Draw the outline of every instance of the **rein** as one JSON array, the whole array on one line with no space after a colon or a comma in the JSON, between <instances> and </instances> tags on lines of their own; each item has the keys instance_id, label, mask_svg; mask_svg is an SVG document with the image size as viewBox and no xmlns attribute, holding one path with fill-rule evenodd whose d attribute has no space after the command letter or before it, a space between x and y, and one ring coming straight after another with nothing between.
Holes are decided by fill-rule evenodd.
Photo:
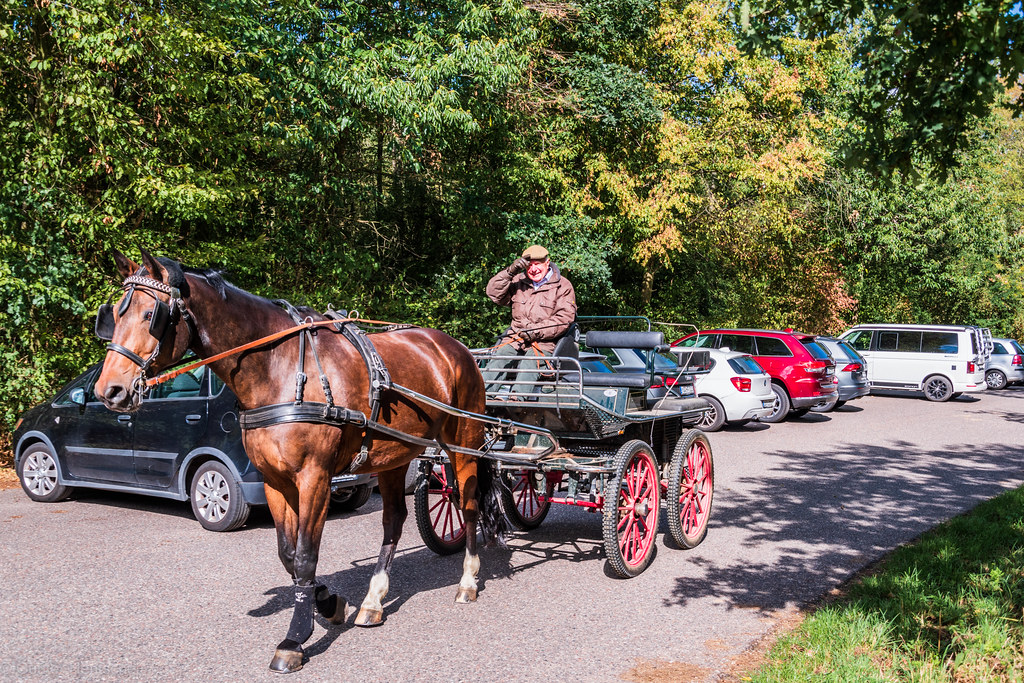
<instances>
[{"instance_id":1,"label":"rein","mask_svg":"<svg viewBox=\"0 0 1024 683\"><path fill-rule=\"evenodd\" d=\"M300 331L336 325L346 322L360 322L369 324L390 325L397 324L383 321L355 318L341 318L319 321L314 321L310 319L287 329L274 333L228 350L163 373L146 380L146 386L151 387L170 380L184 373L192 370L251 349L260 347Z\"/></svg>"}]
</instances>

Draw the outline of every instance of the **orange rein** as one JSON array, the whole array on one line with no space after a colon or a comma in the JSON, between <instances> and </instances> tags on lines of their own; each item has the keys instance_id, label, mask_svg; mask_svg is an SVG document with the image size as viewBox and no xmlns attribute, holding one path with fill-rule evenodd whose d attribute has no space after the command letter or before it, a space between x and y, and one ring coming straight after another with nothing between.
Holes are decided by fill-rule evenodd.
<instances>
[{"instance_id":1,"label":"orange rein","mask_svg":"<svg viewBox=\"0 0 1024 683\"><path fill-rule=\"evenodd\" d=\"M398 324L389 322L356 318L345 318L319 321L308 321L283 330L204 359L189 364L146 380L146 386L150 387L165 382L191 370L248 350L262 346L305 329L311 329L349 322L359 322L371 324L390 325Z\"/></svg>"}]
</instances>

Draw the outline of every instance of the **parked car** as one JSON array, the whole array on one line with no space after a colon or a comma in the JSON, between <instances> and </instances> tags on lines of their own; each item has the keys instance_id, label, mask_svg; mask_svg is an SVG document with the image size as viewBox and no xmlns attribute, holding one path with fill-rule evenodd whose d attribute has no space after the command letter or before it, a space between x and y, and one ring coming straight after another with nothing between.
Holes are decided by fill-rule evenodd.
<instances>
[{"instance_id":1,"label":"parked car","mask_svg":"<svg viewBox=\"0 0 1024 683\"><path fill-rule=\"evenodd\" d=\"M931 401L947 401L965 392L978 392L986 389L985 369L992 347L991 337L987 329L972 326L894 324L862 324L853 327L840 336L869 361L869 381L871 389L904 389L920 391Z\"/></svg>"},{"instance_id":2,"label":"parked car","mask_svg":"<svg viewBox=\"0 0 1024 683\"><path fill-rule=\"evenodd\" d=\"M993 348L985 369L985 380L989 389L1001 389L1013 384L1024 383L1024 347L1014 339L1002 338L992 339Z\"/></svg>"},{"instance_id":3,"label":"parked car","mask_svg":"<svg viewBox=\"0 0 1024 683\"><path fill-rule=\"evenodd\" d=\"M752 356L738 352L715 349L708 349L708 361L703 367L708 373L696 376L695 388L697 396L706 399L711 406L711 410L707 411L698 426L708 432L718 431L726 423L739 426L753 420L759 420L771 414L775 406L776 398L771 388L771 378Z\"/></svg>"},{"instance_id":4,"label":"parked car","mask_svg":"<svg viewBox=\"0 0 1024 683\"><path fill-rule=\"evenodd\" d=\"M836 364L835 376L838 381L838 399L834 404L812 407L811 411L826 412L843 405L847 402L869 394L871 389L868 380L869 373L867 360L862 356L846 342L833 337L817 336L816 341L826 348Z\"/></svg>"},{"instance_id":5,"label":"parked car","mask_svg":"<svg viewBox=\"0 0 1024 683\"><path fill-rule=\"evenodd\" d=\"M204 528L214 531L228 531L244 525L252 506L266 504L262 477L244 452L235 395L206 367L197 368L153 388L137 413L121 414L109 410L93 395L93 386L102 364L94 365L62 389L52 400L29 409L18 421L13 435L15 467L24 490L33 501L52 502L64 499L78 487L127 492L191 502L193 513ZM342 475L332 478L332 500L340 509L355 510L368 500L374 483L373 475Z\"/></svg>"},{"instance_id":6,"label":"parked car","mask_svg":"<svg viewBox=\"0 0 1024 683\"><path fill-rule=\"evenodd\" d=\"M816 342L814 336L789 330L729 329L713 329L692 333L673 342L673 346L680 345L686 347L727 349L751 355L772 378L771 388L776 397L773 411L760 421L771 423L782 422L788 415L801 416L817 405L829 405L839 399L834 376L835 363L824 348Z\"/></svg>"},{"instance_id":7,"label":"parked car","mask_svg":"<svg viewBox=\"0 0 1024 683\"><path fill-rule=\"evenodd\" d=\"M679 368L675 357L667 353L658 351L646 351L634 348L624 348L602 347L597 348L585 347L580 354L580 361L585 371L637 374L653 373L651 386L647 389L647 401L650 406L670 393L679 374Z\"/></svg>"}]
</instances>

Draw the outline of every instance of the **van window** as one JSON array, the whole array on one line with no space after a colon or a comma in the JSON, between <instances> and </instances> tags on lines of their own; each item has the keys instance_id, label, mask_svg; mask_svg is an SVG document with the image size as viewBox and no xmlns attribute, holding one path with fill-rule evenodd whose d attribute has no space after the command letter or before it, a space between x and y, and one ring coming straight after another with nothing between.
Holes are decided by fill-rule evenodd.
<instances>
[{"instance_id":1,"label":"van window","mask_svg":"<svg viewBox=\"0 0 1024 683\"><path fill-rule=\"evenodd\" d=\"M754 338L750 335L728 334L722 334L720 339L719 348L726 347L733 351L752 354L754 353Z\"/></svg>"},{"instance_id":2,"label":"van window","mask_svg":"<svg viewBox=\"0 0 1024 683\"><path fill-rule=\"evenodd\" d=\"M914 352L920 352L921 348L921 332L913 331L879 331L877 335L878 345L876 350L883 351Z\"/></svg>"},{"instance_id":3,"label":"van window","mask_svg":"<svg viewBox=\"0 0 1024 683\"><path fill-rule=\"evenodd\" d=\"M854 348L861 351L866 351L870 349L871 339L871 331L857 331L843 338L846 341Z\"/></svg>"},{"instance_id":4,"label":"van window","mask_svg":"<svg viewBox=\"0 0 1024 683\"><path fill-rule=\"evenodd\" d=\"M921 351L928 353L938 353L953 354L958 352L958 334L955 332L923 332L922 339Z\"/></svg>"},{"instance_id":5,"label":"van window","mask_svg":"<svg viewBox=\"0 0 1024 683\"><path fill-rule=\"evenodd\" d=\"M777 338L756 336L757 350L757 355L763 356L780 357L789 357L793 355L788 347L783 340Z\"/></svg>"}]
</instances>

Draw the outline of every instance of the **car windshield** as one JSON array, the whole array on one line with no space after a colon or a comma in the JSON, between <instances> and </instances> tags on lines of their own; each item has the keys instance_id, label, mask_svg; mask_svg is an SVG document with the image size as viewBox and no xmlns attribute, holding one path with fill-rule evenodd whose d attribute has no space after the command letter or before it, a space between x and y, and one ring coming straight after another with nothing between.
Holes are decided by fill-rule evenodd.
<instances>
[{"instance_id":1,"label":"car windshield","mask_svg":"<svg viewBox=\"0 0 1024 683\"><path fill-rule=\"evenodd\" d=\"M803 346L808 350L812 357L818 360L831 360L831 357L828 353L820 344L812 340L807 340L802 342Z\"/></svg>"},{"instance_id":2,"label":"car windshield","mask_svg":"<svg viewBox=\"0 0 1024 683\"><path fill-rule=\"evenodd\" d=\"M674 357L665 353L656 352L654 355L654 368L656 372L663 373L672 373L677 371L678 367ZM647 356L647 352L636 349L630 349L635 353L642 363L646 366Z\"/></svg>"},{"instance_id":3,"label":"car windshield","mask_svg":"<svg viewBox=\"0 0 1024 683\"><path fill-rule=\"evenodd\" d=\"M764 370L752 357L746 356L734 358L728 360L730 367L738 374L763 374Z\"/></svg>"},{"instance_id":4,"label":"car windshield","mask_svg":"<svg viewBox=\"0 0 1024 683\"><path fill-rule=\"evenodd\" d=\"M686 338L678 342L678 345L686 347L711 348L713 344L716 335L712 334L699 334L699 335Z\"/></svg>"},{"instance_id":5,"label":"car windshield","mask_svg":"<svg viewBox=\"0 0 1024 683\"><path fill-rule=\"evenodd\" d=\"M590 372L613 373L613 370L605 359L599 359L595 358L588 360L581 360L580 364L583 369Z\"/></svg>"}]
</instances>

